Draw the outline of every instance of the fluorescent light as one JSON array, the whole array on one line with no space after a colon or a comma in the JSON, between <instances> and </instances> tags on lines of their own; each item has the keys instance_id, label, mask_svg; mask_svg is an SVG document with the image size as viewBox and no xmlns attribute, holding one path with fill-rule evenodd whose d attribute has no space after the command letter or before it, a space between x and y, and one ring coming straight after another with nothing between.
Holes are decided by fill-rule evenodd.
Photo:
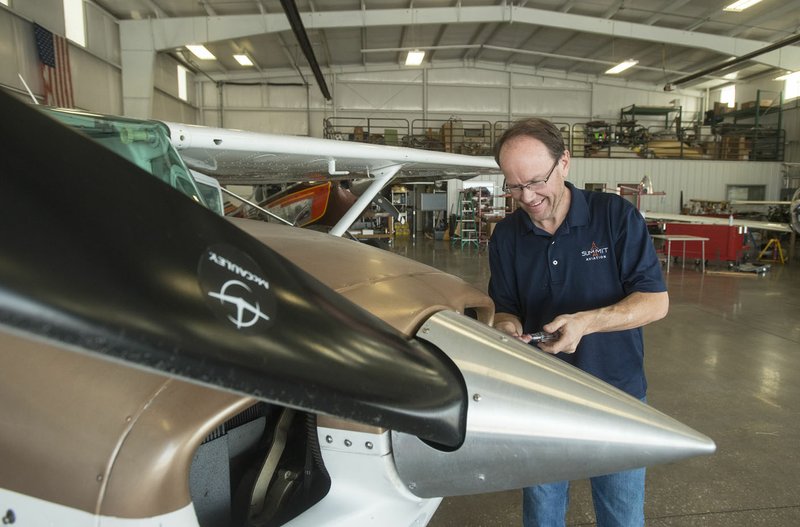
<instances>
[{"instance_id":1,"label":"fluorescent light","mask_svg":"<svg viewBox=\"0 0 800 527\"><path fill-rule=\"evenodd\" d=\"M406 58L405 65L410 66L417 66L421 65L425 55L425 51L420 50L416 49L412 51L409 51Z\"/></svg>"},{"instance_id":2,"label":"fluorescent light","mask_svg":"<svg viewBox=\"0 0 800 527\"><path fill-rule=\"evenodd\" d=\"M798 72L791 72L775 78L774 80L780 81L782 80L786 80L795 76L800 76L800 71Z\"/></svg>"},{"instance_id":3,"label":"fluorescent light","mask_svg":"<svg viewBox=\"0 0 800 527\"><path fill-rule=\"evenodd\" d=\"M613 67L606 71L605 74L617 74L639 63L638 61L633 59L629 59Z\"/></svg>"},{"instance_id":4,"label":"fluorescent light","mask_svg":"<svg viewBox=\"0 0 800 527\"><path fill-rule=\"evenodd\" d=\"M732 72L724 75L723 78L729 80L733 80L737 79L738 75L739 72L737 70L736 72Z\"/></svg>"},{"instance_id":5,"label":"fluorescent light","mask_svg":"<svg viewBox=\"0 0 800 527\"><path fill-rule=\"evenodd\" d=\"M739 0L723 8L723 11L734 12L740 12L760 2L762 0Z\"/></svg>"},{"instance_id":6,"label":"fluorescent light","mask_svg":"<svg viewBox=\"0 0 800 527\"><path fill-rule=\"evenodd\" d=\"M253 66L253 63L249 57L245 54L234 54L233 56L238 63L242 66Z\"/></svg>"},{"instance_id":7,"label":"fluorescent light","mask_svg":"<svg viewBox=\"0 0 800 527\"><path fill-rule=\"evenodd\" d=\"M216 58L205 46L201 45L186 45L187 49L191 52L198 58L202 60L215 60Z\"/></svg>"},{"instance_id":8,"label":"fluorescent light","mask_svg":"<svg viewBox=\"0 0 800 527\"><path fill-rule=\"evenodd\" d=\"M179 98L185 101L188 101L188 69L178 63L177 67L178 91Z\"/></svg>"}]
</instances>

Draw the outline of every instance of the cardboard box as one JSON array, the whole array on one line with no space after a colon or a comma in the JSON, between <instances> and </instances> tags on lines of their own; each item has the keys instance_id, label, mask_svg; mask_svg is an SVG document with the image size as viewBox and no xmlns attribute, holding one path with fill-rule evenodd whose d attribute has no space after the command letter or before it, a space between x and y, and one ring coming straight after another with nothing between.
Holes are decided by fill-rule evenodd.
<instances>
[{"instance_id":1,"label":"cardboard box","mask_svg":"<svg viewBox=\"0 0 800 527\"><path fill-rule=\"evenodd\" d=\"M735 103L733 107L729 107L726 103L714 102L714 106L713 110L715 115L720 115L726 113L732 112L737 110L738 103Z\"/></svg>"},{"instance_id":2,"label":"cardboard box","mask_svg":"<svg viewBox=\"0 0 800 527\"><path fill-rule=\"evenodd\" d=\"M765 109L771 107L773 103L773 99L761 99L758 101L752 101L745 102L741 104L741 109L744 110L755 108L757 103L758 102L760 109Z\"/></svg>"}]
</instances>

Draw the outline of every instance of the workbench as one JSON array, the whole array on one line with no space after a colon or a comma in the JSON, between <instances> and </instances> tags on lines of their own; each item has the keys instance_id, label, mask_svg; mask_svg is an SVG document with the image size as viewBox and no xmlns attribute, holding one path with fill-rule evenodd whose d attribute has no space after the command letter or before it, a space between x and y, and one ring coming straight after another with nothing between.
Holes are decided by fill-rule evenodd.
<instances>
[{"instance_id":1,"label":"workbench","mask_svg":"<svg viewBox=\"0 0 800 527\"><path fill-rule=\"evenodd\" d=\"M682 252L682 267L685 267L686 253L686 242L700 242L701 248L701 272L705 273L705 242L709 240L709 238L689 235L681 235L655 234L650 236L654 239L661 239L666 241L666 273L669 273L669 269L671 257L671 244L675 241L679 241L683 243Z\"/></svg>"}]
</instances>

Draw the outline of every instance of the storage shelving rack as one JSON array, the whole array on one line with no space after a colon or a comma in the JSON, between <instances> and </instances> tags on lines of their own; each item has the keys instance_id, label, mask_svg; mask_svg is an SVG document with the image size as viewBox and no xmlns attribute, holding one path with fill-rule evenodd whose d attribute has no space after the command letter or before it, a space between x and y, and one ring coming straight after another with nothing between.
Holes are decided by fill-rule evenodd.
<instances>
[{"instance_id":1,"label":"storage shelving rack","mask_svg":"<svg viewBox=\"0 0 800 527\"><path fill-rule=\"evenodd\" d=\"M620 124L629 121L636 121L638 117L646 116L653 117L664 116L664 130L669 130L671 122L674 119L676 137L680 135L682 115L682 106L646 106L633 104L620 109ZM672 118L672 114L677 114L673 117Z\"/></svg>"},{"instance_id":2,"label":"storage shelving rack","mask_svg":"<svg viewBox=\"0 0 800 527\"><path fill-rule=\"evenodd\" d=\"M715 124L714 130L720 137L720 159L739 159L777 161L784 161L784 150L785 132L782 127L783 93L757 90L755 102L743 103L749 106L721 114L722 121Z\"/></svg>"}]
</instances>

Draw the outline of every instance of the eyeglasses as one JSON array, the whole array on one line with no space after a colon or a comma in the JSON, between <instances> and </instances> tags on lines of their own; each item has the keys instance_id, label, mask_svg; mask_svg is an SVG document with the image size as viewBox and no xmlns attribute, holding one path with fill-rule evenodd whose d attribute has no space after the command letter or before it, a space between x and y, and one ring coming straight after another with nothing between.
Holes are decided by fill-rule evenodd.
<instances>
[{"instance_id":1,"label":"eyeglasses","mask_svg":"<svg viewBox=\"0 0 800 527\"><path fill-rule=\"evenodd\" d=\"M551 177L556 167L561 159L561 156L559 156L543 180L538 180L530 181L522 185L509 185L506 183L503 188L505 192L509 192L513 195L522 195L525 190L532 190L534 191L543 189Z\"/></svg>"}]
</instances>

